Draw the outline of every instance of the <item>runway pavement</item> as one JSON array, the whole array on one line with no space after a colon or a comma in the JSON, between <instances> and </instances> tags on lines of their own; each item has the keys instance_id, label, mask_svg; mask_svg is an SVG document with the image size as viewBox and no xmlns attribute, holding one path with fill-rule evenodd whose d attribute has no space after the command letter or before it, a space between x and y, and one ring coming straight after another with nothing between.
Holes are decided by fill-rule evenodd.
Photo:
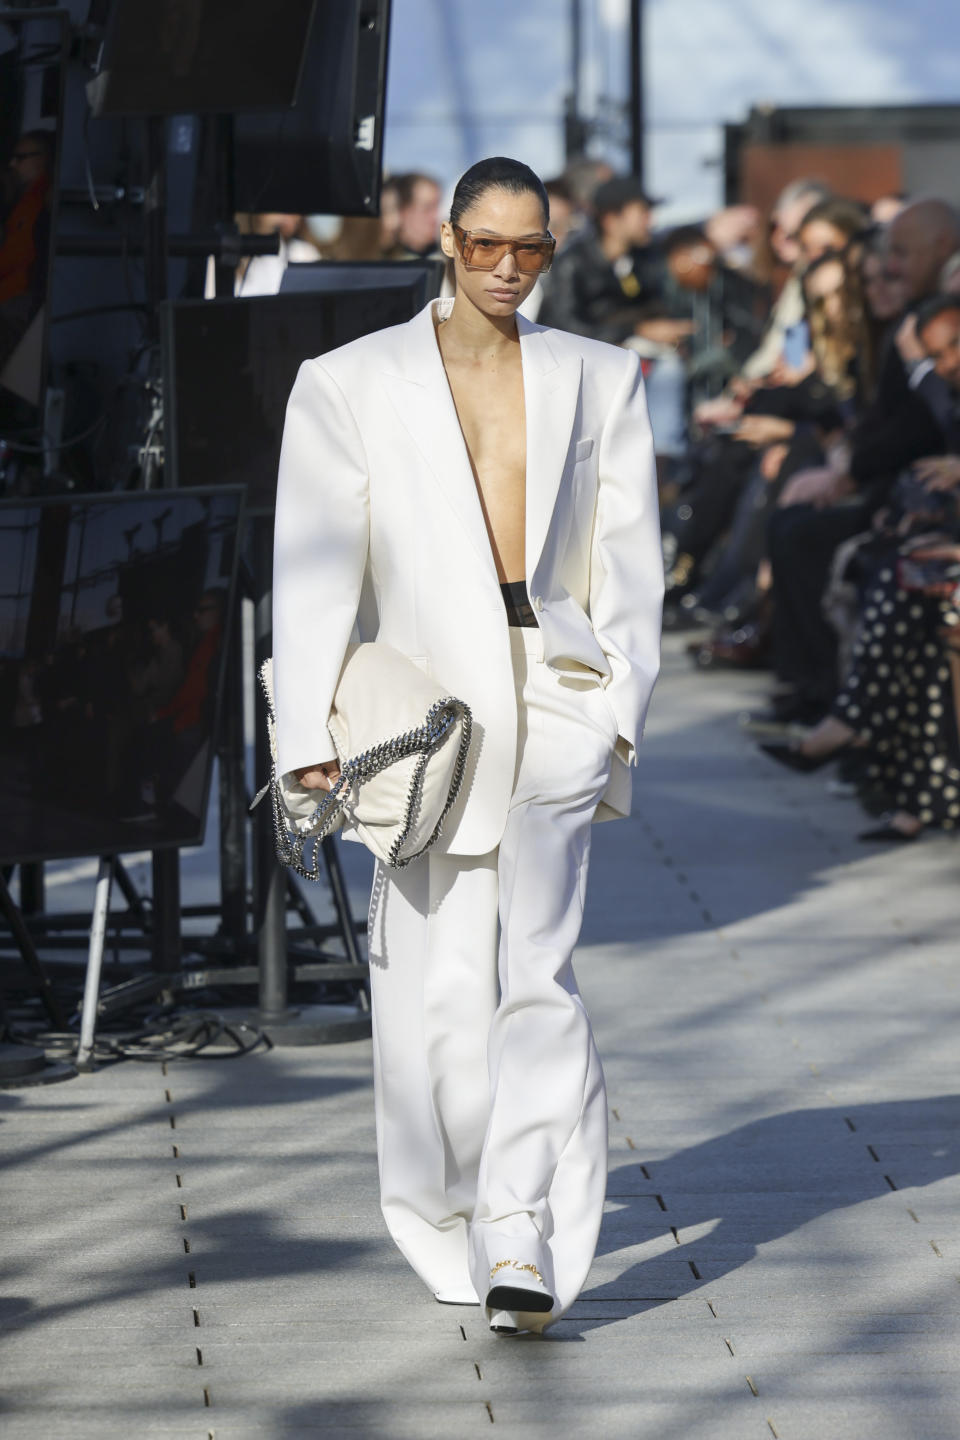
<instances>
[{"instance_id":1,"label":"runway pavement","mask_svg":"<svg viewBox=\"0 0 960 1440\"><path fill-rule=\"evenodd\" d=\"M315 1435L394 1440L586 1436L600 1440L956 1440L960 1435L960 1005L957 948L960 846L943 836L872 853L854 839L864 820L852 801L828 797L822 776L796 777L759 755L737 726L737 712L763 691L760 677L694 675L673 639L639 766L634 819L596 828L589 905L577 969L604 1058L611 1106L610 1193L599 1253L580 1303L545 1339L491 1337L474 1309L437 1306L386 1238L377 1208L369 1044L274 1052L235 1062L116 1067L59 1086L0 1094L3 1296L0 1302L0 1429L5 1440L286 1440ZM355 885L362 883L361 857L349 855Z\"/></svg>"}]
</instances>

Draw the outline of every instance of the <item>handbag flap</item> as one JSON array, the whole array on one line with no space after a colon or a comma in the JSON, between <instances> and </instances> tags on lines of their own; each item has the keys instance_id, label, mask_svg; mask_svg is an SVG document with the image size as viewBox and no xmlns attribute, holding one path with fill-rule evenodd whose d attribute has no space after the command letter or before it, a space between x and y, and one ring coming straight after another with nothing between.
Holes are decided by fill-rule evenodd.
<instances>
[{"instance_id":1,"label":"handbag flap","mask_svg":"<svg viewBox=\"0 0 960 1440\"><path fill-rule=\"evenodd\" d=\"M375 642L349 646L328 723L342 763L392 738L401 736L422 726L431 707L447 697L446 693L409 658L387 644Z\"/></svg>"}]
</instances>

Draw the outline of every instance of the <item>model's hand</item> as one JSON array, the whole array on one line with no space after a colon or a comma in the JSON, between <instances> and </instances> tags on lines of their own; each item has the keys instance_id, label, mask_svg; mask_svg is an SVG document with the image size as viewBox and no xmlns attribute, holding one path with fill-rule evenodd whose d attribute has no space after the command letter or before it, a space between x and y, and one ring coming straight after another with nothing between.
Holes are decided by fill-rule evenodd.
<instances>
[{"instance_id":1,"label":"model's hand","mask_svg":"<svg viewBox=\"0 0 960 1440\"><path fill-rule=\"evenodd\" d=\"M293 771L297 779L307 790L317 789L330 791L340 776L340 767L338 761L335 760Z\"/></svg>"}]
</instances>

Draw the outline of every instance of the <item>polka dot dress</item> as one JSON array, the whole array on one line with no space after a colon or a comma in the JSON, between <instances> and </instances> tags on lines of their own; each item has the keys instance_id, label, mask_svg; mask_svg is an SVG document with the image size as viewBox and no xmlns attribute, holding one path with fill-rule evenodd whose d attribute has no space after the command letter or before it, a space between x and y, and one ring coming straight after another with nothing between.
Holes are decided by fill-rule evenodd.
<instances>
[{"instance_id":1,"label":"polka dot dress","mask_svg":"<svg viewBox=\"0 0 960 1440\"><path fill-rule=\"evenodd\" d=\"M957 624L959 617L954 603L900 589L893 568L884 568L869 589L848 675L832 712L869 744L871 762L868 773L872 781L889 796L891 804L927 824L955 830L960 822L960 748L950 667L940 629Z\"/></svg>"}]
</instances>

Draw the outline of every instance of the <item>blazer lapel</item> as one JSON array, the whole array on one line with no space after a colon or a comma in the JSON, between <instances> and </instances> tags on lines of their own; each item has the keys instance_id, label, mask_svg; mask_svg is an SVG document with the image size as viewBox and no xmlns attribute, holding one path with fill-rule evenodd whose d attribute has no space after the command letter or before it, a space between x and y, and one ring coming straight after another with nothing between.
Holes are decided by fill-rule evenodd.
<instances>
[{"instance_id":1,"label":"blazer lapel","mask_svg":"<svg viewBox=\"0 0 960 1440\"><path fill-rule=\"evenodd\" d=\"M526 480L526 568L528 583L532 581L545 544L567 458L580 395L582 360L577 356L559 360L550 346L547 333L518 315L525 396L527 461Z\"/></svg>"},{"instance_id":2,"label":"blazer lapel","mask_svg":"<svg viewBox=\"0 0 960 1440\"><path fill-rule=\"evenodd\" d=\"M471 465L435 335L432 302L406 326L401 367L386 372L383 379L399 420L411 437L444 499L466 531L481 560L496 580L496 571Z\"/></svg>"}]
</instances>

